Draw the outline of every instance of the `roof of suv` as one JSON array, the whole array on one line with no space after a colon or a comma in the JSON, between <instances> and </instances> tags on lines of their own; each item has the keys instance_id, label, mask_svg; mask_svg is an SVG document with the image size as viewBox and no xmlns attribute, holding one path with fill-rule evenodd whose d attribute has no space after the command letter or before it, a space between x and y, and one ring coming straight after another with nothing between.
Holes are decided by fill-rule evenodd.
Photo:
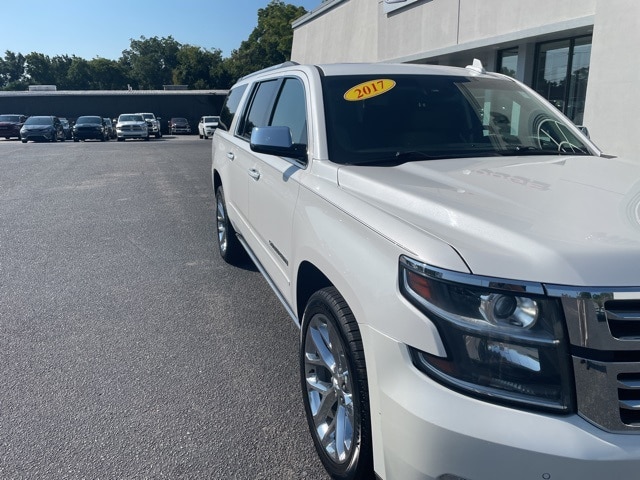
<instances>
[{"instance_id":1,"label":"roof of suv","mask_svg":"<svg viewBox=\"0 0 640 480\"><path fill-rule=\"evenodd\" d=\"M248 75L240 79L239 83L254 77L271 74L277 75L292 70L298 70L319 69L324 76L361 75L402 74L437 75L462 76L468 76L471 74L479 74L479 72L466 68L434 65L416 64L388 63L347 63L325 64L309 65L297 64L294 62L285 62L285 63L266 68Z\"/></svg>"}]
</instances>

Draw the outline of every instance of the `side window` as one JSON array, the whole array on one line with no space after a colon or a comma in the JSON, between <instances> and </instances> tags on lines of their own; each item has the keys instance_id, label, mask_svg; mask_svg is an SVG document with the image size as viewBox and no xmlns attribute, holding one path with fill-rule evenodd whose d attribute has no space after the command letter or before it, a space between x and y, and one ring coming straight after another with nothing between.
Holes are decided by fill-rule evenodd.
<instances>
[{"instance_id":1,"label":"side window","mask_svg":"<svg viewBox=\"0 0 640 480\"><path fill-rule=\"evenodd\" d=\"M285 79L285 80L276 104L270 124L272 126L286 126L290 128L292 136L293 143L307 145L307 132L306 107L304 91L304 87L300 79L290 78Z\"/></svg>"},{"instance_id":2,"label":"side window","mask_svg":"<svg viewBox=\"0 0 640 480\"><path fill-rule=\"evenodd\" d=\"M279 79L275 79L259 83L256 87L250 105L249 109L238 131L240 136L250 139L252 131L254 127L268 126L269 117L273 101L280 83Z\"/></svg>"},{"instance_id":3,"label":"side window","mask_svg":"<svg viewBox=\"0 0 640 480\"><path fill-rule=\"evenodd\" d=\"M230 127L237 110L238 106L243 94L246 89L247 85L243 85L231 90L226 99L220 114L219 128L228 131Z\"/></svg>"}]
</instances>

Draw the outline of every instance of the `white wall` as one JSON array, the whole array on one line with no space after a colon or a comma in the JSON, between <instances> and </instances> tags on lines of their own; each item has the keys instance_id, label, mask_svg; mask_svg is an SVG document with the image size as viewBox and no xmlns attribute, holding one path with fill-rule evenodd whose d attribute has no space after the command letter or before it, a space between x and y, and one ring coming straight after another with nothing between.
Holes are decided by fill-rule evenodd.
<instances>
[{"instance_id":1,"label":"white wall","mask_svg":"<svg viewBox=\"0 0 640 480\"><path fill-rule=\"evenodd\" d=\"M313 20L294 30L294 35L291 60L301 63L369 62L375 62L378 58L377 48L378 40L378 16L379 0L349 0L338 2L335 6Z\"/></svg>"},{"instance_id":2,"label":"white wall","mask_svg":"<svg viewBox=\"0 0 640 480\"><path fill-rule=\"evenodd\" d=\"M640 158L636 130L640 131L640 69L638 53L640 46L640 2L636 0L598 0L595 23L584 122L589 129L592 139L605 153L636 158L640 168Z\"/></svg>"},{"instance_id":3,"label":"white wall","mask_svg":"<svg viewBox=\"0 0 640 480\"><path fill-rule=\"evenodd\" d=\"M383 61L424 57L432 52L439 54L444 50L454 51L457 47L489 45L493 42L517 38L519 33L525 35L546 34L554 31L549 25L557 25L561 29L563 23L594 15L597 0L434 0L410 3L405 7L386 13L383 0L335 0L320 8L321 13L295 28L292 52L292 60L302 63L314 63L352 61Z\"/></svg>"}]
</instances>

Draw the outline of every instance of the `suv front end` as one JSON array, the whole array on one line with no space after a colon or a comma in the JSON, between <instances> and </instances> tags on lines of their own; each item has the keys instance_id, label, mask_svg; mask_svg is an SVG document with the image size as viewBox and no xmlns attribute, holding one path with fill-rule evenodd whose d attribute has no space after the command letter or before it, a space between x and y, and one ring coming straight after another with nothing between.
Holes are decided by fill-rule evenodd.
<instances>
[{"instance_id":1,"label":"suv front end","mask_svg":"<svg viewBox=\"0 0 640 480\"><path fill-rule=\"evenodd\" d=\"M234 231L259 261L261 270L301 328L301 383L310 432L323 465L335 479L373 478L367 469L371 459L376 477L387 480L526 480L635 478L640 470L640 286L637 280L640 188L635 162L606 157L578 129L531 90L506 76L485 73L481 67L462 69L425 66L368 64L279 67L244 78L233 88L221 113L222 121L213 145L212 183L217 191L219 243L223 259ZM308 107L309 140L293 141L299 122L285 128L275 114L293 110L279 107L277 86L299 77ZM355 319L344 330L328 321L331 309L307 316L308 309L327 288L341 293L335 304ZM368 391L353 389L366 370ZM361 334L362 348L343 347ZM259 112L261 93L273 111ZM261 182L246 184L247 169ZM282 211L296 203L287 224ZM277 209L270 201L286 198ZM274 241L283 230L285 241ZM355 363L364 357L366 369Z\"/></svg>"}]
</instances>

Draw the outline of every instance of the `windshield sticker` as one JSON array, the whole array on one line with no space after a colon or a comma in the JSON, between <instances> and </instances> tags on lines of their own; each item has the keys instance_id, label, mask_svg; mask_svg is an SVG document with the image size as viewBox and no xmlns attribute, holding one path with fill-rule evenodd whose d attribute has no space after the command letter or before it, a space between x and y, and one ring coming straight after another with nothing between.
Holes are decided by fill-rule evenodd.
<instances>
[{"instance_id":1,"label":"windshield sticker","mask_svg":"<svg viewBox=\"0 0 640 480\"><path fill-rule=\"evenodd\" d=\"M385 93L394 88L396 84L395 80L385 79L376 79L356 85L347 91L344 95L344 99L348 101L359 101L371 98Z\"/></svg>"}]
</instances>

